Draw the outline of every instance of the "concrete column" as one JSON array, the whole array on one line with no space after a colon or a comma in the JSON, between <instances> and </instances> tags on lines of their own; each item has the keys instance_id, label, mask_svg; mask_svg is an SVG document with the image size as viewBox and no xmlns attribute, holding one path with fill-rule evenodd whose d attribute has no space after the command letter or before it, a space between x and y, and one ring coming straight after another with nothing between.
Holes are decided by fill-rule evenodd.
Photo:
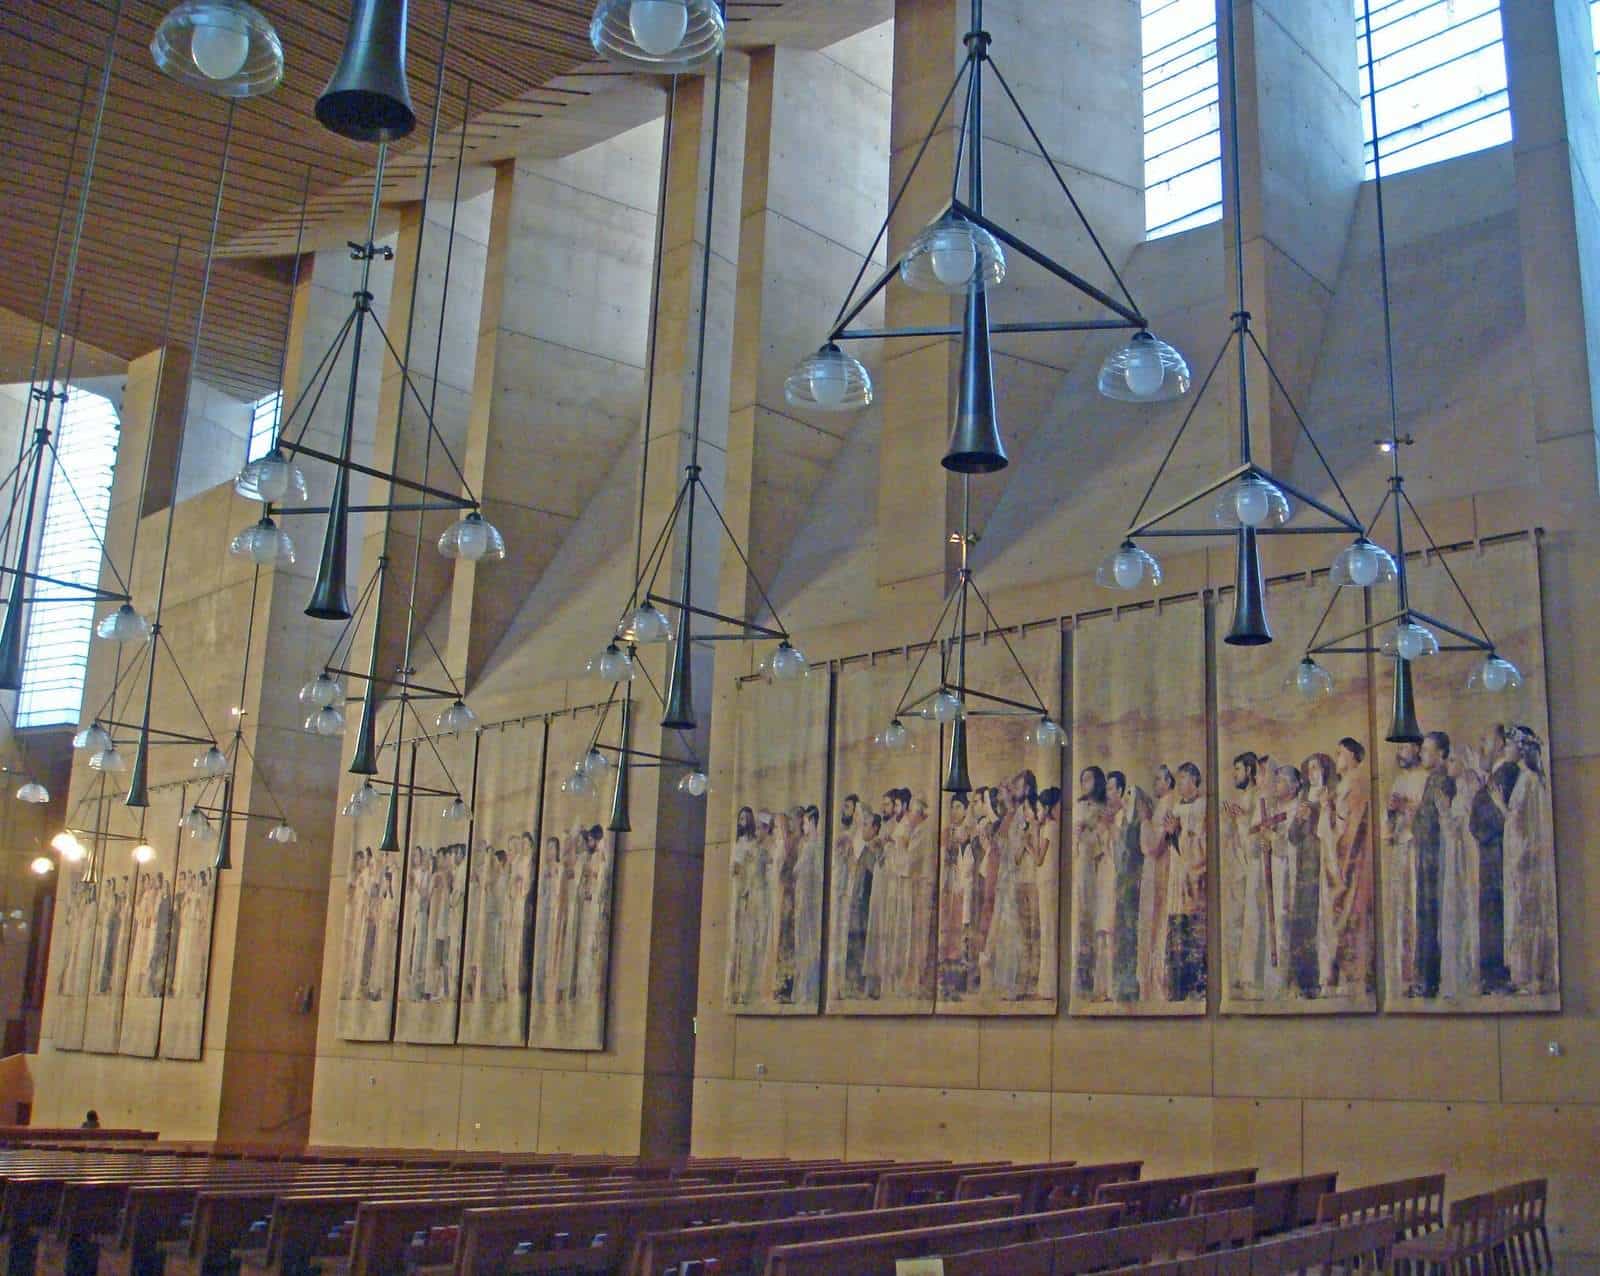
<instances>
[{"instance_id":1,"label":"concrete column","mask_svg":"<svg viewBox=\"0 0 1600 1276\"><path fill-rule=\"evenodd\" d=\"M1589 7L1583 0L1502 0L1502 10L1511 115L1527 341L1539 481L1544 490L1574 503L1587 503L1596 493L1597 380L1600 376L1600 105L1595 90L1595 69Z\"/></svg>"},{"instance_id":2,"label":"concrete column","mask_svg":"<svg viewBox=\"0 0 1600 1276\"><path fill-rule=\"evenodd\" d=\"M1246 300L1254 333L1304 412L1363 176L1362 129L1353 10L1348 4L1279 0L1236 0L1240 155L1231 153L1227 71L1229 32L1225 5L1219 4L1219 43L1223 132L1223 194L1229 295L1235 278L1232 218L1243 217ZM1287 476L1294 454L1299 427L1260 361L1252 357L1249 374L1253 452L1257 462ZM1236 161L1240 171L1243 207L1234 208L1233 172ZM1220 398L1237 422L1235 395Z\"/></svg>"}]
</instances>

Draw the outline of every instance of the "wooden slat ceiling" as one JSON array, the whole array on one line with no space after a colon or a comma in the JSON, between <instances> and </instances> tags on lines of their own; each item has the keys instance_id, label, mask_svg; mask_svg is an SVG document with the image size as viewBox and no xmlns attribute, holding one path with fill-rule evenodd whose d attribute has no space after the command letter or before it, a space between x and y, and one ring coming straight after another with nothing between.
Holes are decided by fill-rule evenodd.
<instances>
[{"instance_id":1,"label":"wooden slat ceiling","mask_svg":"<svg viewBox=\"0 0 1600 1276\"><path fill-rule=\"evenodd\" d=\"M238 103L221 225L221 255L214 271L197 369L200 376L240 399L253 400L276 386L296 222L309 173L311 245L340 242L365 222L376 149L331 134L316 124L312 108L340 56L348 13L347 0L254 0L276 26L285 50L286 78L275 94ZM162 344L174 252L179 252L171 339L186 342L193 328L228 104L170 81L155 69L147 48L168 0L123 0L113 76L90 194L73 308L81 304L81 338L86 343L125 360ZM80 189L94 100L115 10L114 0L5 0L0 5L0 188L0 309L53 326L60 297L44 297L65 194L69 214L59 238L62 259ZM438 161L450 171L463 132L470 166L524 153L571 151L654 113L658 89L595 62L586 36L592 0L454 0ZM390 154L384 188L386 203L417 198L425 158L446 0L410 0L408 73L419 129ZM755 43L763 21L811 9L816 0L754 0L729 5L732 29ZM472 84L472 120L462 128L466 81ZM600 119L584 128L570 122L587 113Z\"/></svg>"}]
</instances>

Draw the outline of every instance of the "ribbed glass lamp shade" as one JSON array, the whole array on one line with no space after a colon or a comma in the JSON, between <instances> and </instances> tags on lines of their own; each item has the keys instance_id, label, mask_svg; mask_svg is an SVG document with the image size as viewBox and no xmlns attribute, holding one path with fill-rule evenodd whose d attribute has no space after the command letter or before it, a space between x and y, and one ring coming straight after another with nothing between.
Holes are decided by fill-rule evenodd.
<instances>
[{"instance_id":1,"label":"ribbed glass lamp shade","mask_svg":"<svg viewBox=\"0 0 1600 1276\"><path fill-rule=\"evenodd\" d=\"M50 800L50 793L43 785L36 781L30 780L19 787L15 795L18 800L25 803L39 805L48 804Z\"/></svg>"},{"instance_id":2,"label":"ribbed glass lamp shade","mask_svg":"<svg viewBox=\"0 0 1600 1276\"><path fill-rule=\"evenodd\" d=\"M703 69L719 55L725 43L725 21L717 0L600 0L589 28L591 42L598 55L617 66L659 74L673 74Z\"/></svg>"},{"instance_id":3,"label":"ribbed glass lamp shade","mask_svg":"<svg viewBox=\"0 0 1600 1276\"><path fill-rule=\"evenodd\" d=\"M275 505L298 504L307 500L307 486L303 470L287 458L280 449L274 448L242 468L234 483L235 492L246 499Z\"/></svg>"},{"instance_id":4,"label":"ribbed glass lamp shade","mask_svg":"<svg viewBox=\"0 0 1600 1276\"><path fill-rule=\"evenodd\" d=\"M678 783L678 790L696 798L703 798L709 790L709 778L703 771L694 770L683 776Z\"/></svg>"},{"instance_id":5,"label":"ribbed glass lamp shade","mask_svg":"<svg viewBox=\"0 0 1600 1276\"><path fill-rule=\"evenodd\" d=\"M342 735L346 726L343 713L337 706L327 705L307 716L304 722L304 730L322 737L333 737Z\"/></svg>"},{"instance_id":6,"label":"ribbed glass lamp shade","mask_svg":"<svg viewBox=\"0 0 1600 1276\"><path fill-rule=\"evenodd\" d=\"M1001 245L988 231L962 217L948 213L919 233L901 262L899 275L908 286L922 292L964 295L974 280L985 290L997 286L1005 278L1006 262Z\"/></svg>"},{"instance_id":7,"label":"ribbed glass lamp shade","mask_svg":"<svg viewBox=\"0 0 1600 1276\"><path fill-rule=\"evenodd\" d=\"M1337 587L1365 588L1395 581L1398 574L1396 562L1386 550L1363 536L1339 552L1330 568L1330 582Z\"/></svg>"},{"instance_id":8,"label":"ribbed glass lamp shade","mask_svg":"<svg viewBox=\"0 0 1600 1276\"><path fill-rule=\"evenodd\" d=\"M226 98L249 98L271 93L283 79L284 63L282 44L269 19L244 0L185 0L170 11L159 25L149 47L156 66L165 74L192 88Z\"/></svg>"},{"instance_id":9,"label":"ribbed glass lamp shade","mask_svg":"<svg viewBox=\"0 0 1600 1276\"><path fill-rule=\"evenodd\" d=\"M293 543L288 533L276 525L270 517L264 518L239 532L232 540L229 551L232 556L247 559L259 566L284 568L294 565L295 555Z\"/></svg>"},{"instance_id":10,"label":"ribbed glass lamp shade","mask_svg":"<svg viewBox=\"0 0 1600 1276\"><path fill-rule=\"evenodd\" d=\"M86 858L87 850L76 836L69 831L63 831L53 837L50 844L67 862L78 863Z\"/></svg>"},{"instance_id":11,"label":"ribbed glass lamp shade","mask_svg":"<svg viewBox=\"0 0 1600 1276\"><path fill-rule=\"evenodd\" d=\"M1102 562L1096 573L1097 583L1103 587L1132 591L1147 584L1152 587L1160 586L1163 576L1159 562L1152 555L1132 541L1126 541Z\"/></svg>"},{"instance_id":12,"label":"ribbed glass lamp shade","mask_svg":"<svg viewBox=\"0 0 1600 1276\"><path fill-rule=\"evenodd\" d=\"M635 671L633 660L617 643L612 642L588 662L587 672L607 682L617 684L632 681Z\"/></svg>"},{"instance_id":13,"label":"ribbed glass lamp shade","mask_svg":"<svg viewBox=\"0 0 1600 1276\"><path fill-rule=\"evenodd\" d=\"M193 768L197 773L209 778L215 778L225 773L228 768L227 758L214 744L194 759Z\"/></svg>"},{"instance_id":14,"label":"ribbed glass lamp shade","mask_svg":"<svg viewBox=\"0 0 1600 1276\"><path fill-rule=\"evenodd\" d=\"M910 734L900 719L894 718L877 737L876 742L888 752L903 752L911 746Z\"/></svg>"},{"instance_id":15,"label":"ribbed glass lamp shade","mask_svg":"<svg viewBox=\"0 0 1600 1276\"><path fill-rule=\"evenodd\" d=\"M610 760L604 752L597 748L591 748L580 761L579 766L589 777L594 777L604 774L611 765Z\"/></svg>"},{"instance_id":16,"label":"ribbed glass lamp shade","mask_svg":"<svg viewBox=\"0 0 1600 1276\"><path fill-rule=\"evenodd\" d=\"M1315 702L1331 696L1335 686L1332 674L1309 655L1299 662L1284 681L1284 688L1306 702Z\"/></svg>"},{"instance_id":17,"label":"ribbed glass lamp shade","mask_svg":"<svg viewBox=\"0 0 1600 1276\"><path fill-rule=\"evenodd\" d=\"M672 634L669 618L654 605L646 604L635 609L628 617L621 630L621 636L630 642L642 645L649 645L670 641Z\"/></svg>"},{"instance_id":18,"label":"ribbed glass lamp shade","mask_svg":"<svg viewBox=\"0 0 1600 1276\"><path fill-rule=\"evenodd\" d=\"M587 796L593 792L593 781L583 768L581 761L564 780L561 785L561 791L575 797L582 797Z\"/></svg>"},{"instance_id":19,"label":"ribbed glass lamp shade","mask_svg":"<svg viewBox=\"0 0 1600 1276\"><path fill-rule=\"evenodd\" d=\"M1431 629L1411 620L1401 620L1385 636L1381 646L1382 654L1389 656L1396 656L1407 661L1412 661L1437 654L1440 648L1437 636Z\"/></svg>"},{"instance_id":20,"label":"ribbed glass lamp shade","mask_svg":"<svg viewBox=\"0 0 1600 1276\"><path fill-rule=\"evenodd\" d=\"M442 809L441 818L448 823L459 824L470 820L472 813L470 807L461 797L457 796Z\"/></svg>"},{"instance_id":21,"label":"ribbed glass lamp shade","mask_svg":"<svg viewBox=\"0 0 1600 1276\"><path fill-rule=\"evenodd\" d=\"M1190 369L1185 359L1175 348L1157 338L1147 330L1141 330L1127 343L1111 354L1102 365L1098 381L1099 393L1107 398L1130 402L1156 402L1176 399L1187 393L1191 383Z\"/></svg>"},{"instance_id":22,"label":"ribbed glass lamp shade","mask_svg":"<svg viewBox=\"0 0 1600 1276\"><path fill-rule=\"evenodd\" d=\"M106 616L97 624L96 633L101 638L123 644L147 641L151 633L151 623L132 607L131 603L124 603Z\"/></svg>"},{"instance_id":23,"label":"ribbed glass lamp shade","mask_svg":"<svg viewBox=\"0 0 1600 1276\"><path fill-rule=\"evenodd\" d=\"M785 381L785 399L791 407L831 413L858 411L870 405L875 397L872 381L866 366L832 342L800 361Z\"/></svg>"},{"instance_id":24,"label":"ribbed glass lamp shade","mask_svg":"<svg viewBox=\"0 0 1600 1276\"><path fill-rule=\"evenodd\" d=\"M1515 690L1523 687L1523 677L1516 665L1491 651L1483 661L1474 667L1468 677L1466 685L1468 690L1496 694Z\"/></svg>"},{"instance_id":25,"label":"ribbed glass lamp shade","mask_svg":"<svg viewBox=\"0 0 1600 1276\"><path fill-rule=\"evenodd\" d=\"M180 830L191 839L197 841L210 841L216 837L216 831L204 813L195 805L180 820Z\"/></svg>"},{"instance_id":26,"label":"ribbed glass lamp shade","mask_svg":"<svg viewBox=\"0 0 1600 1276\"><path fill-rule=\"evenodd\" d=\"M351 796L341 809L340 814L346 818L356 818L364 814L378 800L378 792L368 783L364 782Z\"/></svg>"},{"instance_id":27,"label":"ribbed glass lamp shade","mask_svg":"<svg viewBox=\"0 0 1600 1276\"><path fill-rule=\"evenodd\" d=\"M1032 734L1033 742L1041 748L1063 748L1067 741L1067 733L1063 727L1051 717L1045 715L1036 725Z\"/></svg>"},{"instance_id":28,"label":"ribbed glass lamp shade","mask_svg":"<svg viewBox=\"0 0 1600 1276\"><path fill-rule=\"evenodd\" d=\"M345 698L342 685L325 670L316 678L304 685L299 692L299 702L310 709L337 707L343 704Z\"/></svg>"},{"instance_id":29,"label":"ribbed glass lamp shade","mask_svg":"<svg viewBox=\"0 0 1600 1276\"><path fill-rule=\"evenodd\" d=\"M1217 495L1212 507L1213 524L1220 529L1235 530L1246 527L1258 529L1280 527L1292 518L1292 507L1288 499L1277 486L1258 475L1248 473L1223 488Z\"/></svg>"},{"instance_id":30,"label":"ribbed glass lamp shade","mask_svg":"<svg viewBox=\"0 0 1600 1276\"><path fill-rule=\"evenodd\" d=\"M299 840L296 830L286 822L279 822L267 834L268 839L276 844L285 845L294 844Z\"/></svg>"},{"instance_id":31,"label":"ribbed glass lamp shade","mask_svg":"<svg viewBox=\"0 0 1600 1276\"><path fill-rule=\"evenodd\" d=\"M952 723L965 716L965 708L960 698L948 690L941 689L921 708L921 713L924 718L943 724Z\"/></svg>"},{"instance_id":32,"label":"ribbed glass lamp shade","mask_svg":"<svg viewBox=\"0 0 1600 1276\"><path fill-rule=\"evenodd\" d=\"M803 653L787 641L782 641L772 653L767 662L767 668L772 680L776 682L794 682L806 678L809 672L809 665Z\"/></svg>"},{"instance_id":33,"label":"ribbed glass lamp shade","mask_svg":"<svg viewBox=\"0 0 1600 1276\"><path fill-rule=\"evenodd\" d=\"M120 773L127 769L127 759L114 745L92 755L88 764L91 769L108 773Z\"/></svg>"},{"instance_id":34,"label":"ribbed glass lamp shade","mask_svg":"<svg viewBox=\"0 0 1600 1276\"><path fill-rule=\"evenodd\" d=\"M501 533L478 512L474 510L445 531L439 538L438 550L444 557L474 562L503 560L506 556L506 545Z\"/></svg>"},{"instance_id":35,"label":"ribbed glass lamp shade","mask_svg":"<svg viewBox=\"0 0 1600 1276\"><path fill-rule=\"evenodd\" d=\"M73 740L74 749L97 753L112 747L112 738L97 721L77 732Z\"/></svg>"},{"instance_id":36,"label":"ribbed glass lamp shade","mask_svg":"<svg viewBox=\"0 0 1600 1276\"><path fill-rule=\"evenodd\" d=\"M472 728L478 721L477 715L459 699L454 702L436 717L435 725L438 730L447 734L455 734Z\"/></svg>"}]
</instances>

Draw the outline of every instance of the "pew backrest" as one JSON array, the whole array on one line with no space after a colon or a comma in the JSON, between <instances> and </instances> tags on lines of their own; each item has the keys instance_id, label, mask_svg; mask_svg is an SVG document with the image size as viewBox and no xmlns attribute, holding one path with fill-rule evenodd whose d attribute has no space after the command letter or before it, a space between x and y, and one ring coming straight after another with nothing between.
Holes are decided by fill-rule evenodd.
<instances>
[{"instance_id":1,"label":"pew backrest","mask_svg":"<svg viewBox=\"0 0 1600 1276\"><path fill-rule=\"evenodd\" d=\"M1196 1191L1190 1199L1190 1213L1196 1214L1243 1208L1255 1209L1257 1236L1268 1236L1315 1223L1321 1198L1337 1189L1337 1175L1334 1171L1283 1179L1210 1188Z\"/></svg>"},{"instance_id":2,"label":"pew backrest","mask_svg":"<svg viewBox=\"0 0 1600 1276\"><path fill-rule=\"evenodd\" d=\"M1093 1204L1097 1189L1104 1184L1138 1180L1142 1162L1129 1161L1085 1166L1067 1162L1055 1167L979 1171L963 1175L957 1185L954 1200L969 1200L991 1195L1018 1194L1023 1200L1022 1212L1071 1209Z\"/></svg>"},{"instance_id":3,"label":"pew backrest","mask_svg":"<svg viewBox=\"0 0 1600 1276\"><path fill-rule=\"evenodd\" d=\"M1247 1208L1117 1227L1057 1241L1054 1251L1053 1270L1060 1276L1134 1264L1150 1263L1202 1254L1218 1249L1249 1245L1254 1238L1254 1211Z\"/></svg>"},{"instance_id":4,"label":"pew backrest","mask_svg":"<svg viewBox=\"0 0 1600 1276\"><path fill-rule=\"evenodd\" d=\"M1444 1225L1445 1175L1437 1174L1409 1178L1326 1194L1319 1201L1316 1222L1339 1224L1391 1217L1395 1220L1402 1238L1414 1237Z\"/></svg>"},{"instance_id":5,"label":"pew backrest","mask_svg":"<svg viewBox=\"0 0 1600 1276\"><path fill-rule=\"evenodd\" d=\"M1251 1167L1156 1179L1103 1184L1096 1191L1096 1203L1116 1202L1123 1205L1130 1222L1155 1221L1189 1214L1191 1198L1196 1192L1213 1188L1255 1182L1257 1171Z\"/></svg>"}]
</instances>

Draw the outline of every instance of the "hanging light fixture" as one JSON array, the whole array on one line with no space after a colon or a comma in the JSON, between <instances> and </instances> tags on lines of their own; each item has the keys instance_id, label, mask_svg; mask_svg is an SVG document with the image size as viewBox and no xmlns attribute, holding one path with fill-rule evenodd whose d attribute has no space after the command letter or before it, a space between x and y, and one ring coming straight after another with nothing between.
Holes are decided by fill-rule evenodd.
<instances>
[{"instance_id":1,"label":"hanging light fixture","mask_svg":"<svg viewBox=\"0 0 1600 1276\"><path fill-rule=\"evenodd\" d=\"M296 831L288 822L280 821L267 834L268 840L281 845L289 845L298 842L298 836Z\"/></svg>"},{"instance_id":2,"label":"hanging light fixture","mask_svg":"<svg viewBox=\"0 0 1600 1276\"><path fill-rule=\"evenodd\" d=\"M972 0L970 29L965 38L966 55L890 205L889 211L819 351L803 359L785 383L790 406L824 412L856 411L873 402L872 381L865 367L839 349L847 341L960 336L962 343L956 410L951 439L941 464L953 472L970 475L998 471L1009 463L1000 429L994 391L992 336L1002 334L1133 329L1134 339L1111 356L1101 374L1101 389L1110 397L1140 402L1177 397L1188 390L1189 372L1181 354L1155 337L1066 180L993 57L991 35L983 29L983 0ZM1036 248L986 214L984 175L986 139L983 123L985 75L992 75L1070 208L1089 236L1121 297L1112 296ZM895 260L863 291L866 273L935 135L963 89L957 158L946 204ZM1008 252L1029 260L1107 313L1101 318L991 323L987 297L1006 277ZM895 278L919 291L965 298L960 323L865 331L850 326ZM964 197L961 184L964 167L967 179Z\"/></svg>"},{"instance_id":3,"label":"hanging light fixture","mask_svg":"<svg viewBox=\"0 0 1600 1276\"><path fill-rule=\"evenodd\" d=\"M1236 540L1234 615L1223 641L1235 646L1260 646L1273 641L1266 605L1259 537L1287 532L1364 535L1363 527L1298 408L1250 326L1246 298L1236 27L1232 0L1223 0L1221 16L1228 34L1227 78L1229 142L1232 152L1232 214L1236 305L1229 333L1155 473L1118 548L1100 567L1096 579L1106 587L1129 591L1160 583L1160 564L1139 542L1150 537L1232 537ZM1200 489L1147 516L1154 494L1231 346L1236 356L1238 407L1238 464ZM1253 350L1311 442L1317 460L1337 495L1340 509L1320 501L1259 465L1252 454L1248 364ZM1142 330L1101 369L1100 389L1111 398L1157 399L1178 397L1174 377L1187 389L1188 370L1173 368L1162 345ZM1209 505L1209 525L1185 525L1182 516ZM1317 522L1286 527L1299 511L1302 506Z\"/></svg>"},{"instance_id":4,"label":"hanging light fixture","mask_svg":"<svg viewBox=\"0 0 1600 1276\"><path fill-rule=\"evenodd\" d=\"M227 772L229 766L227 756L213 743L194 760L193 769L205 778L216 778Z\"/></svg>"},{"instance_id":5,"label":"hanging light fixture","mask_svg":"<svg viewBox=\"0 0 1600 1276\"><path fill-rule=\"evenodd\" d=\"M403 139L413 131L416 121L406 78L407 0L352 0L345 42L338 66L315 105L316 120L333 133L356 141L385 144Z\"/></svg>"},{"instance_id":6,"label":"hanging light fixture","mask_svg":"<svg viewBox=\"0 0 1600 1276\"><path fill-rule=\"evenodd\" d=\"M719 0L600 0L590 26L590 40L597 54L616 66L662 75L685 73L704 68L722 53L726 36L726 20Z\"/></svg>"},{"instance_id":7,"label":"hanging light fixture","mask_svg":"<svg viewBox=\"0 0 1600 1276\"><path fill-rule=\"evenodd\" d=\"M282 81L284 69L283 45L271 23L261 12L243 0L185 0L166 14L156 31L149 48L158 70L191 88L227 98L249 98L271 93Z\"/></svg>"},{"instance_id":8,"label":"hanging light fixture","mask_svg":"<svg viewBox=\"0 0 1600 1276\"><path fill-rule=\"evenodd\" d=\"M295 555L292 539L268 516L264 515L260 520L238 533L230 544L230 554L235 557L247 559L259 566L285 568L294 565Z\"/></svg>"},{"instance_id":9,"label":"hanging light fixture","mask_svg":"<svg viewBox=\"0 0 1600 1276\"><path fill-rule=\"evenodd\" d=\"M134 861L141 866L149 864L156 858L155 848L146 842L141 841L133 848L131 855Z\"/></svg>"},{"instance_id":10,"label":"hanging light fixture","mask_svg":"<svg viewBox=\"0 0 1600 1276\"><path fill-rule=\"evenodd\" d=\"M112 746L112 739L97 720L81 730L74 736L73 745L76 750L98 753Z\"/></svg>"},{"instance_id":11,"label":"hanging light fixture","mask_svg":"<svg viewBox=\"0 0 1600 1276\"><path fill-rule=\"evenodd\" d=\"M102 618L96 628L97 637L124 645L143 643L151 637L152 623L125 601L114 611Z\"/></svg>"},{"instance_id":12,"label":"hanging light fixture","mask_svg":"<svg viewBox=\"0 0 1600 1276\"><path fill-rule=\"evenodd\" d=\"M15 795L18 800L27 804L38 805L44 805L50 802L51 796L47 788L36 780L29 779L18 788Z\"/></svg>"},{"instance_id":13,"label":"hanging light fixture","mask_svg":"<svg viewBox=\"0 0 1600 1276\"><path fill-rule=\"evenodd\" d=\"M336 708L344 704L345 698L343 687L331 674L328 670L324 670L314 679L303 686L299 693L299 700L302 705L314 710L331 707Z\"/></svg>"},{"instance_id":14,"label":"hanging light fixture","mask_svg":"<svg viewBox=\"0 0 1600 1276\"><path fill-rule=\"evenodd\" d=\"M435 728L446 734L458 734L475 726L479 717L458 697L452 704L438 715L435 720Z\"/></svg>"},{"instance_id":15,"label":"hanging light fixture","mask_svg":"<svg viewBox=\"0 0 1600 1276\"><path fill-rule=\"evenodd\" d=\"M441 819L447 823L458 824L468 822L472 816L471 809L458 793L441 811Z\"/></svg>"},{"instance_id":16,"label":"hanging light fixture","mask_svg":"<svg viewBox=\"0 0 1600 1276\"><path fill-rule=\"evenodd\" d=\"M262 456L246 464L234 481L235 492L243 498L271 505L303 504L307 500L308 492L304 471L287 458L279 447L275 446Z\"/></svg>"},{"instance_id":17,"label":"hanging light fixture","mask_svg":"<svg viewBox=\"0 0 1600 1276\"><path fill-rule=\"evenodd\" d=\"M90 757L88 765L92 769L107 773L120 773L127 770L128 764L125 757L117 747L113 745L94 754Z\"/></svg>"},{"instance_id":18,"label":"hanging light fixture","mask_svg":"<svg viewBox=\"0 0 1600 1276\"><path fill-rule=\"evenodd\" d=\"M55 868L54 862L47 856L37 856L30 863L30 871L41 877L49 875Z\"/></svg>"},{"instance_id":19,"label":"hanging light fixture","mask_svg":"<svg viewBox=\"0 0 1600 1276\"><path fill-rule=\"evenodd\" d=\"M506 556L506 546L501 532L484 519L480 511L474 509L444 532L439 538L438 549L442 556L448 559L460 559L471 562L490 561L502 561Z\"/></svg>"},{"instance_id":20,"label":"hanging light fixture","mask_svg":"<svg viewBox=\"0 0 1600 1276\"><path fill-rule=\"evenodd\" d=\"M205 814L195 805L181 818L180 825L182 832L193 840L203 842L213 840L218 834Z\"/></svg>"}]
</instances>

